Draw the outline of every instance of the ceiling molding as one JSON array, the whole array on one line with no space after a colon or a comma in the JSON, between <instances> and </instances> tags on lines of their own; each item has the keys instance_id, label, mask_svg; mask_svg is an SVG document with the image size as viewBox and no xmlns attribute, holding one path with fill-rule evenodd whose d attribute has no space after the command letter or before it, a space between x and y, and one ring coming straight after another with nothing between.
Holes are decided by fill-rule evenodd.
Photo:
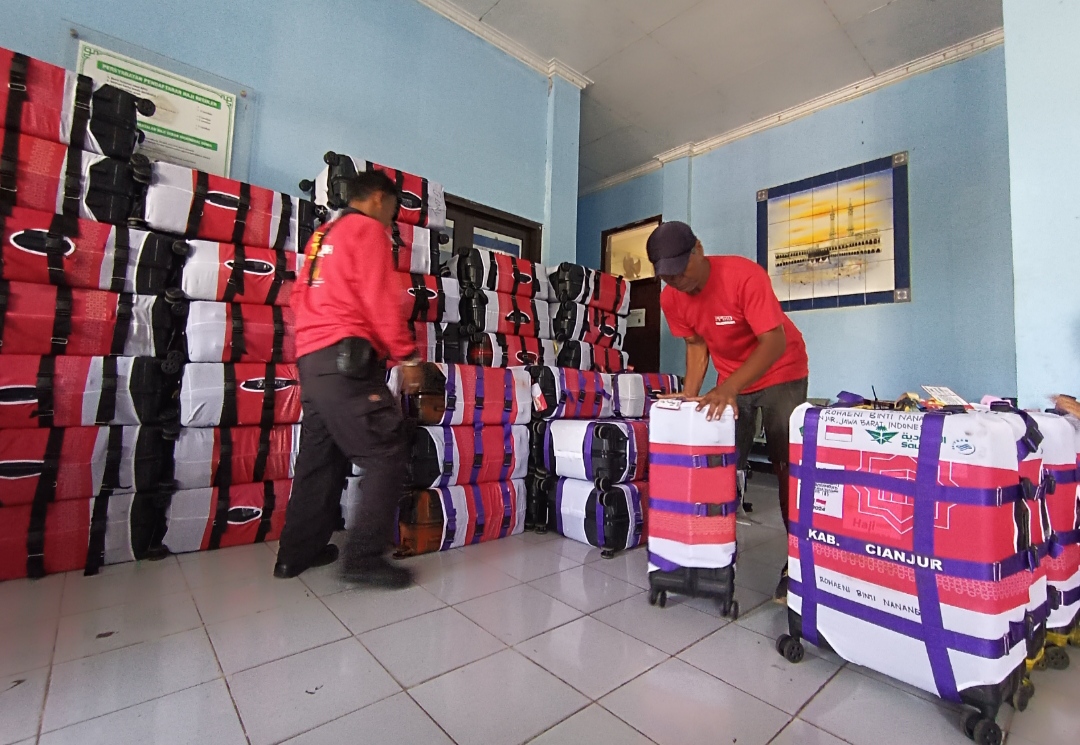
<instances>
[{"instance_id":1,"label":"ceiling molding","mask_svg":"<svg viewBox=\"0 0 1080 745\"><path fill-rule=\"evenodd\" d=\"M661 153L645 164L607 178L581 192L580 197L624 182L660 167L665 163L683 157L701 155L743 138L787 123L943 66L968 58L1004 43L1004 29L997 29L847 86L804 103L705 140L694 143L688 143Z\"/></svg>"},{"instance_id":2,"label":"ceiling molding","mask_svg":"<svg viewBox=\"0 0 1080 745\"><path fill-rule=\"evenodd\" d=\"M536 54L520 43L493 27L482 22L449 0L416 0L420 3L523 63L530 68L549 78L556 76L561 77L581 90L593 82L588 78L557 59L545 59Z\"/></svg>"}]
</instances>

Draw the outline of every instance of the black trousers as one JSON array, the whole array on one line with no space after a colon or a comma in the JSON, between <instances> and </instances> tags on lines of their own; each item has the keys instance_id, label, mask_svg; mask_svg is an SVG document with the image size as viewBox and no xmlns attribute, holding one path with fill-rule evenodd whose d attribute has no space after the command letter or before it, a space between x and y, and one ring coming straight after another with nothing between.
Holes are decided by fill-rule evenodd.
<instances>
[{"instance_id":1,"label":"black trousers","mask_svg":"<svg viewBox=\"0 0 1080 745\"><path fill-rule=\"evenodd\" d=\"M795 409L807 400L808 379L774 385L753 393L738 396L738 419L736 425L736 445L739 456L739 470L748 469L750 453L756 433L755 428L756 413L760 409L766 438L767 450L779 482L779 500L785 528L788 524L789 460L789 420Z\"/></svg>"},{"instance_id":2,"label":"black trousers","mask_svg":"<svg viewBox=\"0 0 1080 745\"><path fill-rule=\"evenodd\" d=\"M403 416L399 404L386 387L383 369L379 364L368 379L347 378L336 371L336 345L304 356L298 361L303 410L299 450L294 471L293 489L279 546L278 561L301 566L311 562L330 539L340 520L340 500L352 462L363 469L362 498L352 517L344 553L344 564L383 554L392 544L394 519L406 476L407 450Z\"/></svg>"}]
</instances>

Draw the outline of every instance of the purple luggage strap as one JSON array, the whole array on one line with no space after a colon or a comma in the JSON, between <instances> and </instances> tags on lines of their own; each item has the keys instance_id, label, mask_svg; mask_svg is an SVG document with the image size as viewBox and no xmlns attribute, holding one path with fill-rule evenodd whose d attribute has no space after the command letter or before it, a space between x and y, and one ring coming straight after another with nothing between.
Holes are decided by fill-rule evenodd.
<instances>
[{"instance_id":1,"label":"purple luggage strap","mask_svg":"<svg viewBox=\"0 0 1080 745\"><path fill-rule=\"evenodd\" d=\"M975 504L1001 505L1002 490L977 490L941 486L937 482L945 414L926 414L922 423L914 490L911 482L873 474L859 474L849 481L855 472L816 468L820 409L808 409L804 421L802 466L792 465L792 471L800 480L798 522L792 525L798 539L802 581L789 580L790 590L802 598L802 635L812 644L821 645L817 622L817 608L821 605L924 642L939 695L945 700L961 702L948 651L952 649L991 659L1005 657L1013 647L1026 639L1029 626L1046 617L1046 605L1026 615L1025 622L1009 622L1009 632L999 639L988 640L948 630L943 627L937 581L931 562L940 562L940 573L954 574L956 570L973 570L977 563L934 558L934 521L938 501L955 501L954 496L971 495ZM928 566L914 566L922 622L916 622L845 599L817 589L814 571L813 542L808 535L813 523L814 493L819 477L823 483L849 483L901 493L914 498L914 554L926 557ZM1021 561L1012 562L1012 573L1033 569L1037 564L1037 550L1016 555ZM843 536L831 536L839 542L838 549L851 551L854 547ZM983 565L983 572L1000 572L1008 562L1001 562L996 570ZM860 554L866 547L866 541L854 541ZM980 579L1001 579L1000 575L976 577ZM869 475L888 480L865 479ZM959 576L970 576L965 571L960 571ZM988 502L988 493L996 497Z\"/></svg>"},{"instance_id":2,"label":"purple luggage strap","mask_svg":"<svg viewBox=\"0 0 1080 745\"><path fill-rule=\"evenodd\" d=\"M455 446L452 427L446 426L441 427L443 436L443 468L438 487L446 487L450 485L454 471L454 456Z\"/></svg>"},{"instance_id":3,"label":"purple luggage strap","mask_svg":"<svg viewBox=\"0 0 1080 745\"><path fill-rule=\"evenodd\" d=\"M456 533L457 526L456 521L457 515L453 505L450 489L446 487L440 487L438 491L443 504L445 527L442 550L449 550L453 543Z\"/></svg>"},{"instance_id":4,"label":"purple luggage strap","mask_svg":"<svg viewBox=\"0 0 1080 745\"><path fill-rule=\"evenodd\" d=\"M566 480L562 478L558 478L556 485L556 502L555 506L556 528L556 532L560 535L564 535L563 528L562 506L564 485Z\"/></svg>"},{"instance_id":5,"label":"purple luggage strap","mask_svg":"<svg viewBox=\"0 0 1080 745\"><path fill-rule=\"evenodd\" d=\"M475 510L474 534L470 544L476 544L482 541L486 518L480 485L475 484L471 484L464 487L471 499Z\"/></svg>"},{"instance_id":6,"label":"purple luggage strap","mask_svg":"<svg viewBox=\"0 0 1080 745\"><path fill-rule=\"evenodd\" d=\"M500 491L502 496L504 513L499 537L503 538L510 534L512 526L513 509L512 505L513 496L510 482L504 480L499 482Z\"/></svg>"}]
</instances>

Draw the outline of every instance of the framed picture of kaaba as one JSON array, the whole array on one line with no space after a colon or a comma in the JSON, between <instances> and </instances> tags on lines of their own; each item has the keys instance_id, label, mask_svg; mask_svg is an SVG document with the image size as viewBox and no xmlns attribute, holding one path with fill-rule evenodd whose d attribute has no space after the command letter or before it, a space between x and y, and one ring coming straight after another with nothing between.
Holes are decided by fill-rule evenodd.
<instances>
[{"instance_id":1,"label":"framed picture of kaaba","mask_svg":"<svg viewBox=\"0 0 1080 745\"><path fill-rule=\"evenodd\" d=\"M785 312L905 302L911 301L908 183L908 156L906 152L757 192L757 259L769 274L777 296Z\"/></svg>"}]
</instances>

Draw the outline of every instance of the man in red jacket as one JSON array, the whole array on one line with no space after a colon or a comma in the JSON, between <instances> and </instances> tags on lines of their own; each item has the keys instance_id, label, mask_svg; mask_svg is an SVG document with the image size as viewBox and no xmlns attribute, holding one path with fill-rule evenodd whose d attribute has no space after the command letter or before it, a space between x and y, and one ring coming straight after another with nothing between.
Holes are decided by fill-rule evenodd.
<instances>
[{"instance_id":1,"label":"man in red jacket","mask_svg":"<svg viewBox=\"0 0 1080 745\"><path fill-rule=\"evenodd\" d=\"M385 359L404 360L403 385L406 392L417 392L421 381L417 350L400 309L399 284L394 275L389 229L398 207L398 188L384 173L363 171L349 182L350 205L343 214L312 236L290 300L296 318L296 343L303 410L300 446L274 574L280 578L294 577L311 567L329 564L337 559L338 549L329 541L338 524L340 500L351 462L363 468L362 497L348 530L341 575L349 581L393 588L409 586L412 577L408 569L391 565L383 555L392 543L394 515L404 486L407 451L401 408L385 384Z\"/></svg>"},{"instance_id":2,"label":"man in red jacket","mask_svg":"<svg viewBox=\"0 0 1080 745\"><path fill-rule=\"evenodd\" d=\"M802 335L782 310L765 269L741 256L705 256L702 245L685 222L662 223L648 238L647 251L657 273L667 285L661 293L661 306L673 335L686 340L686 372L684 394L699 401L698 410L707 408L709 418L719 418L729 406L736 417L736 440L740 470L746 470L755 434L755 415L761 410L769 455L778 478L781 513L786 528L788 521L788 481L789 420L796 407L806 401L808 381L808 357ZM699 396L711 356L719 383L703 396ZM777 599L787 598L786 563L776 593Z\"/></svg>"}]
</instances>

